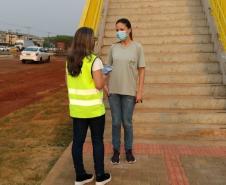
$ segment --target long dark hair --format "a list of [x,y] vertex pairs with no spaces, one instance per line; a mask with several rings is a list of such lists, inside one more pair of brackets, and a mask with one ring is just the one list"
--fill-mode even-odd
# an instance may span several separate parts
[[125,18],[122,18],[118,20],[117,19],[116,24],[121,23],[125,25],[128,29],[131,29],[131,31],[129,35],[130,39],[133,40],[133,37],[132,28],[131,24],[129,20]]
[[94,32],[93,29],[86,27],[80,27],[76,32],[70,49],[67,58],[67,67],[68,71],[71,76],[77,76],[80,74],[83,62],[84,57],[89,57],[93,52],[95,44],[94,36]]

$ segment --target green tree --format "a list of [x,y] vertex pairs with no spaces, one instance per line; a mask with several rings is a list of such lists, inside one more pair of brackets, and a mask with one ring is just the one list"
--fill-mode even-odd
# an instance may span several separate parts
[[65,45],[67,49],[71,44],[73,39],[73,37],[72,36],[62,35],[56,35],[58,36],[50,37],[45,37],[44,40],[44,47],[51,47],[56,46],[57,42],[63,42]]

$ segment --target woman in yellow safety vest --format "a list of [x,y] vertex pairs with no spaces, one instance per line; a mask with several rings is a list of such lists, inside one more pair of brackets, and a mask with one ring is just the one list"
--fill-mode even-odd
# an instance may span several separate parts
[[105,84],[105,80],[106,76],[102,74],[103,65],[101,60],[93,52],[95,44],[93,29],[86,27],[81,27],[76,31],[70,51],[67,57],[66,74],[69,102],[70,115],[73,120],[73,135],[72,154],[76,176],[75,185],[82,185],[90,182],[94,180],[94,175],[86,173],[83,163],[83,144],[84,144],[88,128],[89,127],[91,131],[91,136],[93,147],[94,166],[96,177],[96,185],[103,185],[107,183],[111,180],[111,176],[109,173],[105,173],[104,166],[104,149],[103,138],[105,123],[105,109],[103,101],[103,92],[102,90]]

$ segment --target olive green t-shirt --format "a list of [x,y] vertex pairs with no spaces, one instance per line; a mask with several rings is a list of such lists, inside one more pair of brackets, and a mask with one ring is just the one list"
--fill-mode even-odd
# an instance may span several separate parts
[[113,44],[110,49],[108,56],[108,60],[107,63],[108,65],[112,65],[113,69],[111,73],[110,72],[109,87],[109,93],[115,94],[128,95],[134,96],[136,95],[138,74],[138,68],[143,67],[145,67],[145,62],[143,49],[142,45],[137,42],[133,41],[127,46],[125,46],[120,43]]

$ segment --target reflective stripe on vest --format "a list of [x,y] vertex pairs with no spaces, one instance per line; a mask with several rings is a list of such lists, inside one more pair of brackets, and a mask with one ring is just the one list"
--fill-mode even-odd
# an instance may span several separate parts
[[93,100],[77,100],[71,99],[69,100],[71,105],[87,106],[91,106],[103,104],[103,101],[99,99]]
[[101,92],[96,89],[90,89],[86,90],[80,89],[73,89],[69,88],[68,90],[69,94],[82,95],[82,96],[89,95],[97,94],[99,92]]

